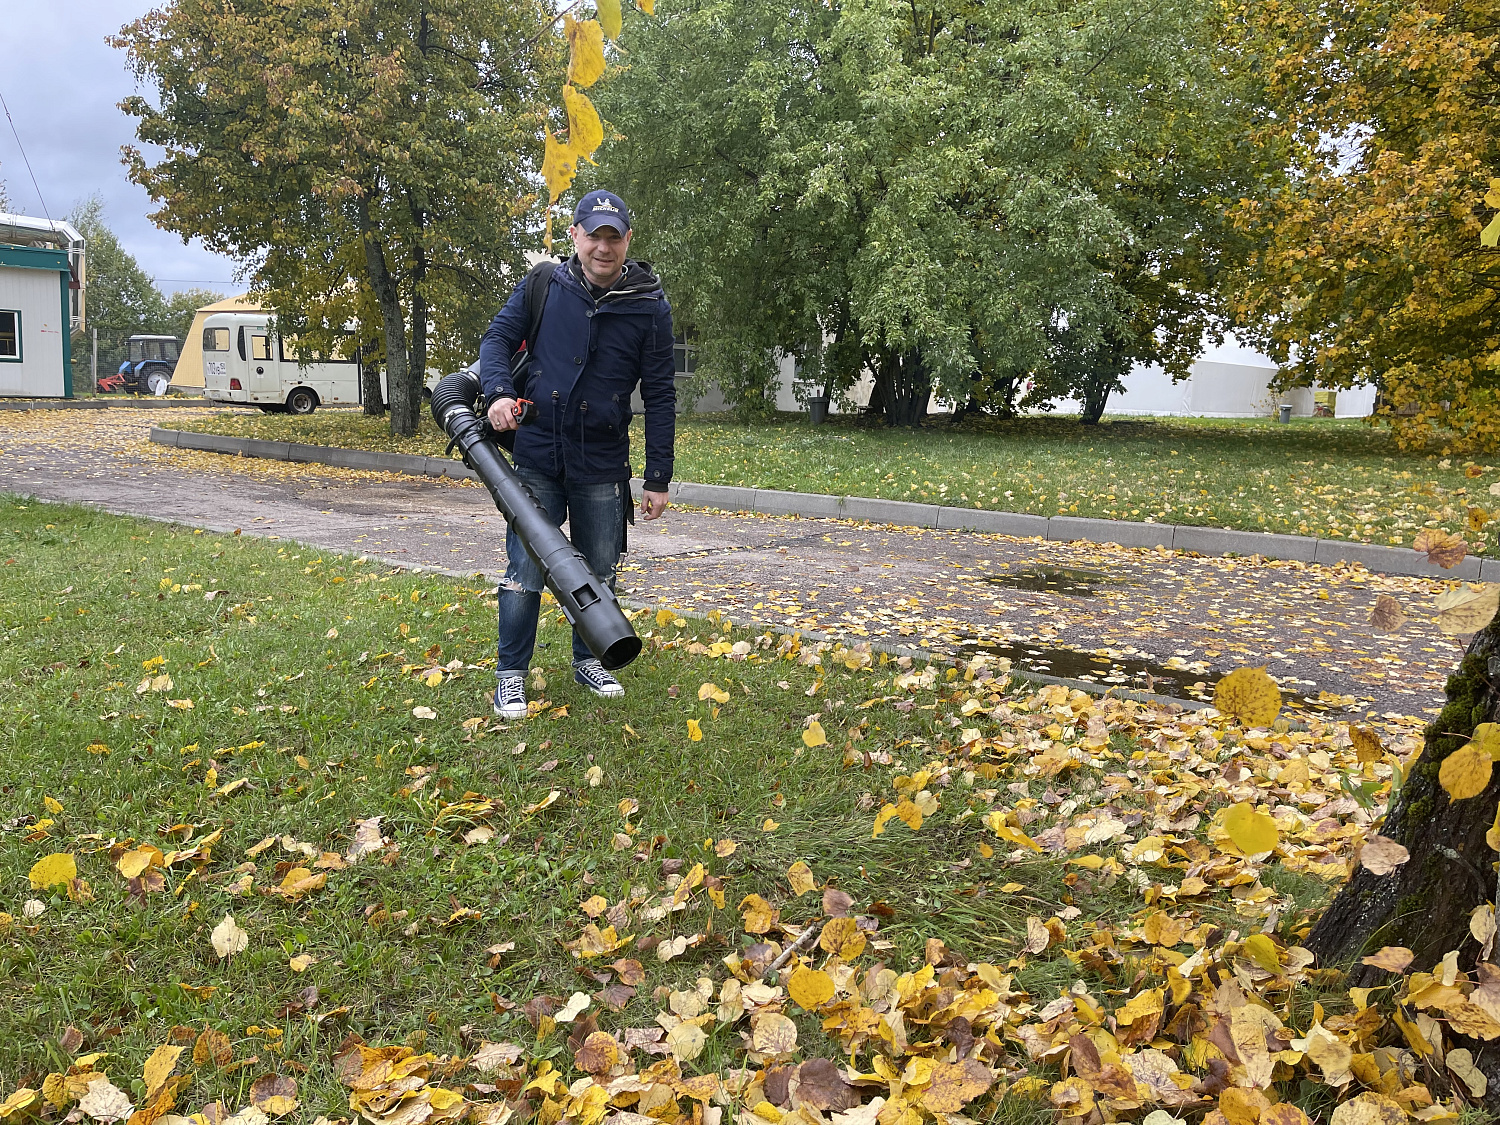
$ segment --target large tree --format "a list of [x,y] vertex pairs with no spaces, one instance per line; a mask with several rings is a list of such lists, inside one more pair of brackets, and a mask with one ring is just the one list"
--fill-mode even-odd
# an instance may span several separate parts
[[1500,449],[1500,253],[1480,246],[1480,232],[1500,201],[1485,194],[1500,165],[1500,9],[1495,0],[1358,0],[1334,5],[1289,5],[1273,0],[1242,0],[1231,25],[1242,30],[1242,49],[1264,75],[1270,109],[1263,132],[1286,152],[1291,173],[1280,192],[1242,204],[1237,219],[1259,241],[1256,257],[1244,276],[1239,311],[1252,338],[1282,365],[1286,381],[1345,387],[1374,383],[1380,389],[1380,412],[1404,444],[1421,444],[1437,436],[1455,448]]
[[627,141],[605,149],[601,177],[625,191],[642,212],[641,248],[662,265],[685,315],[701,334],[701,368],[742,402],[764,404],[769,348],[798,353],[815,379],[847,380],[867,364],[877,376],[877,399],[893,423],[920,421],[932,390],[962,402],[991,379],[1014,389],[1023,374],[1046,374],[1045,397],[1071,393],[1081,376],[1060,357],[1097,354],[1111,367],[1141,358],[1184,371],[1213,320],[1222,257],[1234,238],[1220,218],[1222,197],[1239,195],[1252,167],[1243,92],[1217,47],[1213,6],[1198,0],[1168,0],[1145,9],[1126,0],[1088,0],[1063,6],[965,0],[863,0],[789,5],[763,0],[705,0],[659,6],[660,21],[632,40],[628,66],[601,96],[608,117]]
[[128,97],[122,107],[137,119],[140,139],[165,151],[158,161],[135,149],[127,154],[131,174],[161,206],[153,217],[162,226],[255,266],[253,291],[276,310],[283,329],[325,349],[356,319],[366,340],[374,317],[387,374],[393,433],[415,433],[426,369],[471,360],[484,325],[523,266],[523,247],[539,240],[526,218],[534,207],[547,91],[560,77],[560,47],[548,33],[551,11],[542,0],[249,0],[229,6],[207,0],[173,0],[125,28],[116,39],[156,98]]

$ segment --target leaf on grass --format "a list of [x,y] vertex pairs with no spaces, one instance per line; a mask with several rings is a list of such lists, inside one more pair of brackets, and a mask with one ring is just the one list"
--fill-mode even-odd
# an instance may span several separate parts
[[222,958],[228,958],[246,949],[248,945],[248,933],[238,925],[232,915],[226,914],[223,919],[213,930],[211,936],[211,943],[216,953]]
[[1466,1048],[1456,1048],[1448,1051],[1444,1060],[1450,1072],[1461,1081],[1475,1098],[1482,1098],[1487,1094],[1488,1080],[1485,1074],[1475,1065],[1471,1051]]
[[1379,594],[1369,616],[1369,623],[1379,631],[1389,633],[1398,633],[1407,620],[1407,616],[1400,602],[1393,596],[1386,594]]
[[288,1076],[268,1074],[255,1079],[250,1088],[250,1099],[253,1106],[269,1116],[283,1116],[296,1110],[298,1105],[296,1080]]
[[1027,939],[1023,947],[1023,952],[1030,954],[1039,954],[1047,949],[1051,940],[1051,935],[1046,925],[1038,917],[1032,916],[1027,918]]
[[194,1066],[201,1067],[212,1061],[218,1068],[226,1065],[232,1060],[232,1045],[227,1035],[222,1031],[212,1028],[205,1028],[194,1044],[192,1059]]
[[763,1012],[753,1020],[752,1043],[754,1050],[766,1055],[786,1055],[792,1053],[796,1048],[798,1036],[796,1025],[791,1019],[779,1013],[771,1012]]
[[798,897],[815,889],[815,882],[811,870],[805,862],[797,861],[788,870],[787,874],[792,891]]
[[1500,608],[1500,583],[1489,583],[1476,590],[1464,584],[1443,592],[1436,600],[1438,628],[1447,635],[1460,635],[1476,633],[1491,623]]
[[309,954],[299,954],[289,959],[289,968],[293,971],[299,973],[305,972],[308,968],[317,963],[318,959],[314,956]]
[[1489,754],[1474,743],[1469,743],[1450,754],[1443,760],[1439,772],[1439,782],[1452,800],[1464,800],[1478,795],[1486,789],[1490,781],[1494,763]]
[[148,1100],[170,1079],[179,1058],[186,1048],[179,1046],[162,1044],[155,1049],[144,1065],[143,1074]]
[[824,729],[819,721],[815,719],[809,722],[801,737],[805,745],[810,748],[826,745],[828,741]]
[[133,1112],[133,1106],[128,1096],[106,1077],[102,1076],[88,1083],[87,1093],[79,1100],[77,1108],[96,1121],[123,1120]]
[[1356,726],[1350,725],[1349,731],[1352,744],[1356,751],[1358,761],[1362,763],[1379,761],[1384,751],[1384,746],[1377,732],[1367,726]]
[[1405,1125],[1408,1119],[1403,1107],[1392,1099],[1376,1093],[1364,1093],[1335,1107],[1329,1118],[1330,1125]]
[[1360,864],[1377,876],[1388,875],[1401,865],[1409,861],[1410,855],[1408,849],[1391,839],[1382,835],[1377,834],[1370,837],[1361,849],[1359,855]]
[[1425,528],[1417,534],[1413,544],[1413,550],[1427,555],[1429,563],[1449,570],[1461,563],[1468,553],[1468,543],[1459,536],[1441,529]]
[[826,888],[822,900],[823,913],[830,917],[845,917],[850,915],[853,907],[853,899],[848,893],[836,888]]
[[75,856],[71,853],[56,853],[37,861],[31,868],[29,873],[30,887],[35,890],[45,890],[58,885],[67,885],[69,881],[77,878],[77,869]]
[[731,697],[728,692],[719,687],[712,681],[701,684],[697,695],[700,701],[712,700],[720,704],[727,703]]
[[933,1064],[931,1082],[921,1099],[923,1107],[936,1114],[959,1112],[965,1105],[986,1093],[995,1079],[992,1071],[976,1059],[965,1059],[955,1064],[940,1062]]
[[1041,852],[1040,846],[1024,832],[1005,823],[1005,814],[998,811],[989,814],[985,819],[985,823],[998,838],[1014,845],[1026,848],[1035,852]]
[[800,1006],[809,1011],[814,1011],[835,996],[835,987],[833,979],[826,972],[802,966],[795,971],[787,982],[788,995]]
[[699,720],[695,719],[687,719],[687,726],[688,737],[690,741],[695,742],[702,741],[703,735]]
[[735,853],[738,847],[737,843],[734,839],[725,838],[719,840],[714,843],[713,848],[715,855],[721,858],[727,858]]
[[574,992],[564,1007],[555,1014],[554,1018],[557,1023],[570,1023],[590,1005],[591,999],[587,994],[580,992]]
[[1271,851],[1278,845],[1279,834],[1276,822],[1270,815],[1258,812],[1249,802],[1239,802],[1224,815],[1223,826],[1230,839],[1243,855],[1249,856]]
[[1281,695],[1279,687],[1263,667],[1236,669],[1220,679],[1215,688],[1214,705],[1219,711],[1232,716],[1253,727],[1266,726],[1275,720],[1281,709]]
[[763,897],[757,894],[749,894],[741,900],[738,908],[742,917],[742,927],[748,934],[765,934],[774,923],[776,911]]
[[848,917],[830,919],[822,928],[819,939],[819,946],[825,951],[847,962],[855,959],[863,952],[867,944],[865,934],[859,930],[857,919]]
[[846,1081],[833,1061],[821,1058],[809,1060],[797,1068],[797,1102],[822,1111],[838,1111],[850,1109],[860,1104],[860,1093]]
[[412,709],[412,715],[417,718],[427,720],[435,720],[438,714],[430,707],[419,705]]

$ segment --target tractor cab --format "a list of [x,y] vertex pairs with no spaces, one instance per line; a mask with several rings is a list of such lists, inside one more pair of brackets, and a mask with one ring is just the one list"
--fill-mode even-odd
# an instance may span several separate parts
[[[176,337],[161,335],[135,335],[126,340],[126,357],[117,371],[118,387],[110,387],[130,393],[151,395],[159,397],[166,394],[179,356],[180,344]],[[102,380],[100,390],[106,389]]]

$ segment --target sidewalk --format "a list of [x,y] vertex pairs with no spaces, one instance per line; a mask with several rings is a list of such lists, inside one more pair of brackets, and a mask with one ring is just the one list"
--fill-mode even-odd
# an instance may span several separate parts
[[[1418,577],[1500,582],[1500,559],[1467,558],[1451,571],[1436,567],[1415,550],[1299,536],[1182,525],[1000,512],[878,499],[675,482],[669,487],[673,502],[734,512],[856,520],[892,526],[979,532],[1053,541],[1168,549],[1210,556],[1249,556],[1329,565],[1358,564],[1374,572]],[[152,426],[149,440],[163,445],[239,456],[456,479],[477,479],[459,460],[190,432]],[[638,496],[643,481],[634,479],[631,487]]]

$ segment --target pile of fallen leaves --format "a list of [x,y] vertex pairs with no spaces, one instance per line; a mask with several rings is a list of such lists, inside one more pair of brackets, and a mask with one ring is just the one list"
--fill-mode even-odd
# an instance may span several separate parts
[[[1403,848],[1377,833],[1386,806],[1420,744],[1416,721],[1391,714],[1355,723],[1327,712],[1280,716],[1280,692],[1263,671],[1245,670],[1223,680],[1216,710],[1013,683],[1004,663],[977,658],[964,667],[917,666],[869,650],[769,638],[691,643],[710,659],[796,661],[817,671],[810,699],[836,670],[870,683],[870,699],[839,713],[827,707],[806,717],[801,742],[889,780],[862,800],[874,835],[941,824],[974,834],[975,854],[956,865],[1010,878],[998,890],[1033,911],[1008,955],[981,962],[930,937],[920,963],[895,965],[894,943],[881,937],[884,903],[860,905],[802,861],[789,868],[782,902],[733,890],[734,839],[704,841],[700,861],[665,860],[660,886],[631,886],[617,902],[593,894],[569,951],[585,991],[494,1004],[521,1009],[542,1044],[562,1029],[569,1052],[482,1041],[467,1056],[447,1057],[347,1038],[335,1056],[352,1118],[380,1125],[448,1122],[721,1125],[726,1110],[742,1125],[963,1125],[992,1116],[1007,1099],[1032,1099],[1073,1125],[1129,1120],[1155,1125],[1298,1125],[1310,1110],[1333,1125],[1384,1125],[1449,1119],[1486,1092],[1486,1080],[1450,1035],[1500,1039],[1500,970],[1460,971],[1456,952],[1430,973],[1410,972],[1410,951],[1384,948],[1366,962],[1392,973],[1386,987],[1345,989],[1299,945],[1310,918],[1267,877],[1282,869],[1337,887],[1358,864],[1388,872],[1408,860]],[[186,1125],[258,1125],[298,1109],[296,1080],[276,1069],[259,1076],[235,1113],[215,1102],[184,1118],[176,1112],[193,1066],[235,1067],[222,1032],[175,1028],[125,1092],[94,1053],[0,1103],[0,1118]],[[96,841],[136,896],[162,893],[170,870],[299,903],[352,863],[387,860],[399,851],[375,817],[352,825],[352,845],[341,855],[284,836],[255,843],[238,867],[210,863],[221,836],[177,825],[183,847],[167,852],[131,841]],[[661,1008],[648,1026],[605,1026],[635,998],[646,977],[640,956],[667,963],[711,941],[735,950],[689,986],[652,993]],[[941,709],[938,735],[879,746],[868,715],[877,707]],[[431,831],[467,840],[489,830],[492,799],[467,793],[436,808]],[[32,886],[89,895],[71,853],[54,854],[32,869]],[[208,937],[221,959],[243,952],[250,937],[227,915]],[[1017,982],[1044,960],[1067,979],[1036,995]],[[624,799],[616,847],[644,847],[633,823],[640,806]],[[1081,904],[1104,891],[1137,905],[1090,918]],[[1060,861],[1068,871],[1050,902],[1028,887]],[[1472,921],[1481,945],[1495,941],[1494,908],[1486,906]],[[262,870],[252,860],[276,846],[287,857]],[[727,703],[723,689],[705,682],[698,698]]]

